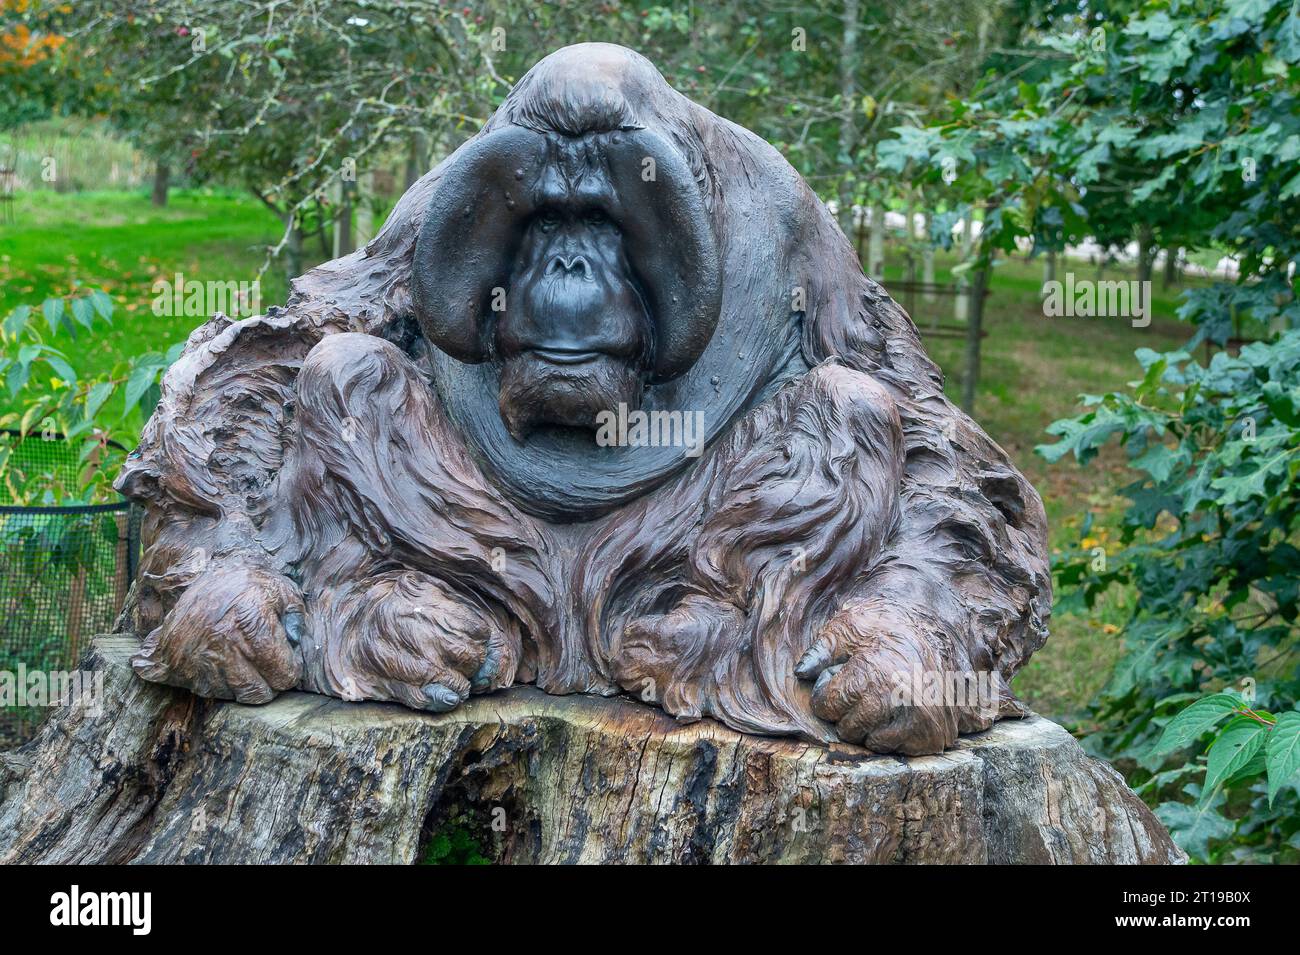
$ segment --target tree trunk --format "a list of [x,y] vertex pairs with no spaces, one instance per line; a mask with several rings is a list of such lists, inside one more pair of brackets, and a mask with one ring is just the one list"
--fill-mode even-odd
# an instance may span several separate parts
[[287,242],[284,248],[285,266],[288,281],[291,285],[293,280],[303,273],[303,234],[296,221],[290,229]]
[[155,166],[151,196],[152,205],[156,207],[166,207],[168,200],[170,177],[170,167],[166,162],[158,161]]
[[1167,248],[1165,252],[1165,256],[1162,280],[1162,287],[1167,290],[1180,282],[1180,260],[1182,252],[1182,248]]
[[349,254],[354,251],[352,201],[355,189],[355,183],[347,180],[339,180],[335,188],[336,213],[334,222],[332,254],[335,259]]
[[1044,276],[1043,280],[1045,284],[1056,280],[1057,254],[1055,251],[1049,251],[1044,257]]
[[984,293],[987,286],[990,265],[972,270],[973,278],[968,289],[968,297],[965,359],[962,392],[962,408],[969,415],[973,416],[980,372],[982,325],[985,298]]
[[372,200],[375,195],[375,174],[371,171],[361,175],[354,188],[352,200],[352,211],[354,230],[354,248],[365,246],[375,235]]
[[[859,0],[845,0],[842,20],[843,37],[840,54],[840,94],[841,98],[839,139],[840,153],[854,163],[858,144],[856,74],[861,65],[858,53],[859,10]],[[851,166],[841,178],[838,192],[839,206],[838,215],[841,228],[846,236],[853,234],[852,211],[854,195],[854,182]],[[868,268],[868,274],[875,276]]]
[[385,704],[360,704],[291,692],[262,707],[213,702],[137,678],[128,666],[134,638],[98,637],[83,664],[107,675],[100,714],[79,703],[59,710],[29,746],[0,756],[0,862],[282,863],[287,862],[409,863],[423,858],[433,835],[459,831],[497,862],[1177,863],[1185,860],[1159,823],[1110,766],[1086,756],[1065,730],[1039,717],[1001,722],[989,731],[964,738],[943,757],[876,757],[849,745],[832,751],[798,741],[744,736],[708,720],[684,726],[640,703],[581,696],[550,697],[528,686],[473,699],[447,715],[432,715]]
[[413,133],[408,142],[404,176],[405,190],[409,190],[424,172],[423,137],[421,133]]
[[[928,288],[935,285],[935,251],[931,235],[932,227],[932,213],[926,213],[923,217],[923,232],[922,237],[926,244],[923,246],[922,259],[922,280]],[[924,300],[931,305],[936,301],[936,293],[930,289],[924,293]]]
[[[957,293],[954,297],[954,319],[959,322],[966,322],[969,316],[969,281],[965,273],[961,273],[955,280]],[[963,263],[969,260],[973,247],[973,226],[974,216],[973,211],[960,220],[959,224],[961,233],[960,246],[960,261]]]
[[1155,251],[1153,243],[1153,232],[1150,226],[1142,225],[1139,229],[1138,237],[1137,280],[1141,282],[1150,282],[1152,273],[1152,267]]
[[876,202],[870,206],[869,238],[868,243],[868,263],[867,274],[878,281],[883,279],[885,253],[884,249],[885,233],[885,210],[883,204]]

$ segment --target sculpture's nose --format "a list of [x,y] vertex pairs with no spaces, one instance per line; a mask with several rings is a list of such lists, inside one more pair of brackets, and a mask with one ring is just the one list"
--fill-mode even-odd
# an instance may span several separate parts
[[551,275],[559,273],[570,274],[580,278],[586,279],[591,277],[591,268],[586,258],[582,254],[568,255],[561,254],[553,257],[547,267],[546,274]]

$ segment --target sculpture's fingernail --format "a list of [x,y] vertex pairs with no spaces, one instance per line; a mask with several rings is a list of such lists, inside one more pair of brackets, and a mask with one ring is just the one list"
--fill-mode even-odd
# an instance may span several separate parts
[[428,702],[426,709],[436,712],[446,712],[457,706],[460,702],[460,696],[454,690],[440,683],[432,683],[423,687],[422,692]]
[[804,654],[795,668],[796,675],[801,679],[811,679],[817,676],[827,665],[831,659],[830,649],[823,642],[818,642]]
[[834,677],[842,668],[842,665],[836,665],[825,669],[818,678],[813,688],[814,695],[820,692]]
[[304,614],[298,611],[291,611],[285,614],[283,623],[288,641],[292,647],[296,648],[300,645],[304,628]]
[[482,692],[487,689],[499,671],[501,653],[498,647],[490,647],[483,663],[471,679],[471,686],[473,690]]

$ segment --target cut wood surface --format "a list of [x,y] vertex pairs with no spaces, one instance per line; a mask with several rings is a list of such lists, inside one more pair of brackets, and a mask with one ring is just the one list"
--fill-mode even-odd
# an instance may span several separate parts
[[216,702],[137,679],[128,665],[137,640],[99,636],[83,665],[105,671],[106,698],[98,715],[81,703],[58,710],[29,746],[0,755],[0,862],[317,862],[418,862],[432,833],[464,827],[489,858],[504,862],[1174,863],[1184,859],[1160,824],[1110,766],[1086,756],[1065,730],[1041,717],[1002,721],[941,756],[906,758],[876,756],[859,749],[745,736],[706,719],[686,726],[636,701],[580,696],[552,697],[526,686],[472,699],[450,714],[424,714],[391,704],[355,703],[294,691],[262,707]]

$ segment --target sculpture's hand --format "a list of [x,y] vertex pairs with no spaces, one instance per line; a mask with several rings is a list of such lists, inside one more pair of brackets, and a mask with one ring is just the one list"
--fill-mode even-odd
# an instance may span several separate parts
[[263,703],[298,684],[303,669],[296,649],[303,630],[303,602],[295,587],[284,575],[239,557],[212,564],[195,577],[161,625],[150,633],[132,662],[137,673],[148,680],[187,688],[202,696],[237,700],[243,703]]
[[489,692],[512,682],[520,654],[517,636],[506,632],[495,617],[483,607],[449,591],[440,581],[419,572],[405,570],[380,573],[347,603],[336,644],[328,651],[328,665],[333,689],[345,698],[395,701],[413,708],[442,712],[455,708],[473,692]]
[[709,670],[718,659],[735,653],[744,615],[737,607],[696,594],[687,596],[667,613],[650,615],[632,620],[612,649],[613,675],[618,684],[647,703],[657,703],[679,719],[696,719],[702,716],[701,675]]
[[[918,755],[938,753],[955,743],[960,731],[988,727],[997,711],[988,711],[989,701],[967,693],[983,685],[949,672],[936,648],[942,641],[926,639],[923,631],[905,629],[867,606],[850,601],[823,627],[818,639],[797,664],[796,673],[801,679],[815,680],[811,704],[815,715],[834,724],[841,739],[879,752]],[[941,692],[956,681],[962,687],[956,694]]]

